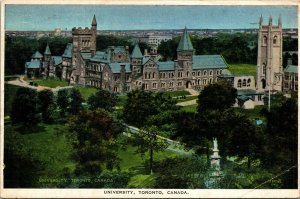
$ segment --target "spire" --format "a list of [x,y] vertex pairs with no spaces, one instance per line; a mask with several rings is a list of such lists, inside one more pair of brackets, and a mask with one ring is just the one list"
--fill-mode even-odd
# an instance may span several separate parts
[[134,47],[134,48],[131,55],[132,58],[142,58],[143,56],[140,49],[138,44],[137,43]]
[[92,22],[92,26],[97,26],[97,22],[96,19],[95,14],[94,14]]
[[47,55],[51,55],[51,52],[48,44],[47,44],[44,54]]
[[259,21],[259,24],[261,27],[263,22],[262,13]]
[[269,25],[272,26],[272,16],[270,16],[269,21]]
[[180,40],[178,47],[177,46],[177,51],[192,51],[194,50],[188,33],[186,28],[185,26],[184,32]]
[[281,27],[282,25],[282,23],[281,14],[278,19],[278,26]]

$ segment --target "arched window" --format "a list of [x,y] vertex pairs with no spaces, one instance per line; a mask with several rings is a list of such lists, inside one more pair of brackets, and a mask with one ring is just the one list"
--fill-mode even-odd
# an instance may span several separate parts
[[163,78],[165,78],[165,73],[163,73]]
[[273,44],[276,44],[277,42],[277,36],[274,36],[273,39]]
[[264,36],[263,39],[263,44],[267,44],[267,36]]
[[147,79],[147,71],[145,74],[145,79]]
[[243,79],[243,86],[242,84],[243,87],[246,86],[246,79]]
[[241,88],[242,84],[241,78],[240,80],[239,78],[237,87],[240,88]]
[[210,71],[209,73],[210,77],[213,73],[213,71]]
[[187,71],[186,76],[189,77],[189,72],[188,73]]
[[212,79],[209,79],[209,83],[211,84],[212,83]]
[[205,70],[203,75],[206,76],[207,72],[206,70]]
[[263,65],[263,75],[266,75],[266,66],[264,62]]
[[247,81],[247,87],[250,87],[251,81],[250,77]]
[[154,71],[152,76],[153,76],[154,79],[155,77],[155,73]]
[[151,77],[151,71],[148,75],[149,80]]

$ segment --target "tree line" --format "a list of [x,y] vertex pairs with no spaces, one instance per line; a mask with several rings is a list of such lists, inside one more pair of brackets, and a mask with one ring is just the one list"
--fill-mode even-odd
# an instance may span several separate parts
[[[221,54],[229,64],[256,64],[257,60],[257,35],[252,34],[240,33],[231,34],[223,33],[219,33],[215,36],[211,37],[207,37],[191,36],[191,41],[195,50],[195,54],[200,55],[208,55]],[[181,37],[177,37],[167,41],[162,41],[158,48],[158,52],[164,56],[164,60],[175,60],[177,55],[176,51],[180,38]],[[283,51],[298,51],[298,40],[290,37],[283,37]],[[283,57],[283,66],[285,67],[287,63],[287,58],[292,56],[284,54]],[[293,64],[297,64],[297,56],[293,56]]]
[[[18,36],[8,36],[8,34],[5,38],[5,75],[24,74],[25,70],[25,62],[30,61],[31,57],[37,50],[43,54],[45,50],[47,44],[48,44],[52,55],[60,56],[64,53],[67,43],[72,43],[72,37],[55,37],[51,38],[47,37],[38,38],[40,39]],[[110,46],[129,46],[130,53],[133,50],[134,44],[128,40],[130,39],[128,38],[110,36],[106,36],[98,35],[97,38],[97,50],[103,50]],[[149,49],[148,44],[140,42],[139,44],[142,51],[143,52],[145,48]]]

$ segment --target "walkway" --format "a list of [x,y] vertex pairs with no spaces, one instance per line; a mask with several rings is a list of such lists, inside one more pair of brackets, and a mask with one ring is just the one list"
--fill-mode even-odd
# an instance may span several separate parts
[[20,77],[14,80],[8,81],[7,82],[8,84],[15,85],[17,86],[30,88],[35,90],[39,91],[47,89],[52,90],[53,94],[54,93],[62,89],[66,89],[71,88],[74,86],[58,87],[54,88],[42,86],[38,85],[39,86],[33,86],[29,84],[29,83],[24,80],[24,76],[20,76]]
[[[169,145],[167,149],[167,150],[171,151],[180,155],[188,156],[192,156],[195,152],[191,149],[190,150],[186,150],[186,148],[180,142],[172,140],[168,138],[161,136],[158,135],[157,137],[161,139],[166,141]],[[131,126],[130,126],[126,124],[124,125],[131,131],[129,132],[135,133],[137,133],[141,130],[135,127]],[[123,134],[127,136],[129,136],[128,135],[125,131]]]
[[[188,106],[192,105],[197,104],[197,99],[193,99],[193,100],[186,101],[177,103],[176,105],[181,106]],[[187,97],[190,96],[197,96],[199,95],[199,91],[197,91],[193,89],[184,89],[187,91],[192,95],[187,95]]]

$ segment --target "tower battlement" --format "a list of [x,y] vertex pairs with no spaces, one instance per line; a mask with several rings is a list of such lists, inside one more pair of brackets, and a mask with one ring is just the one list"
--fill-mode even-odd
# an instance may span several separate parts
[[93,34],[93,30],[91,28],[85,27],[84,29],[81,27],[77,27],[79,28],[74,27],[73,29],[72,27],[72,34],[75,35],[89,35]]

